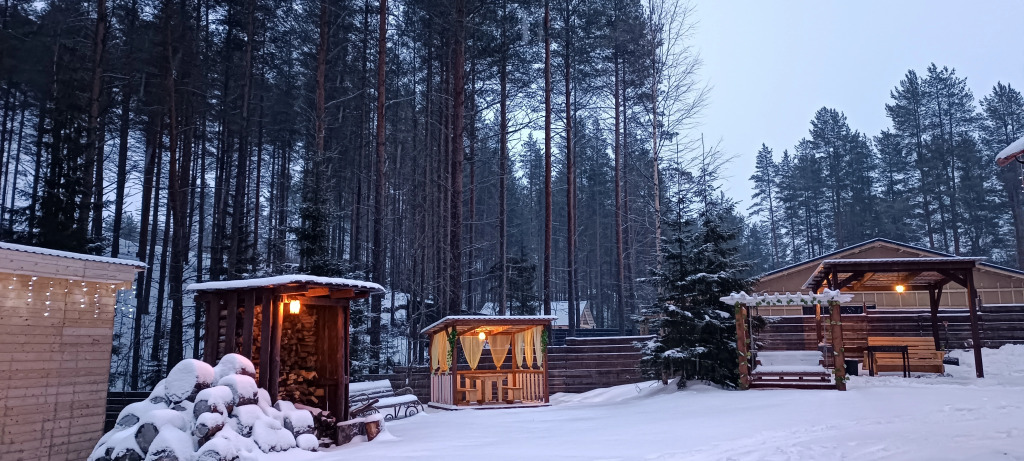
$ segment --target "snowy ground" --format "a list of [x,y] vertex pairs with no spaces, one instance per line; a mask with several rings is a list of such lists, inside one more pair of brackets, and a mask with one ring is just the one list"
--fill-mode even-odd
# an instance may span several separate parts
[[1006,346],[1000,350],[984,350],[986,379],[974,379],[973,355],[968,352],[953,353],[961,358],[961,366],[947,366],[947,376],[924,375],[910,379],[897,376],[853,377],[848,392],[812,390],[756,390],[733,393],[695,384],[683,390],[654,383],[601,389],[582,394],[556,394],[550,408],[432,412],[388,424],[386,433],[372,442],[358,442],[317,453],[291,451],[263,457],[268,460],[435,459],[496,460],[531,459],[638,460],[752,460],[833,459],[1024,460],[1024,346]]

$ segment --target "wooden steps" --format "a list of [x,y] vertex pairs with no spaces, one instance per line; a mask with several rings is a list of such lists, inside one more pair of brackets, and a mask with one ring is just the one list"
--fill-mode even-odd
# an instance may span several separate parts
[[638,366],[643,355],[634,343],[644,341],[649,337],[628,336],[624,337],[566,338],[564,346],[552,346],[548,348],[549,388],[551,393],[564,392],[578,393],[606,387],[639,382],[645,380]]

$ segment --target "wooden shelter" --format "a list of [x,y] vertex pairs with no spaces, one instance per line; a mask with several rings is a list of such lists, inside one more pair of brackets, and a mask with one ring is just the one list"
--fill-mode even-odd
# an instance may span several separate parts
[[212,365],[226,354],[235,353],[250,358],[256,367],[259,386],[268,390],[273,401],[282,398],[331,411],[342,420],[348,419],[348,388],[350,372],[349,348],[350,300],[383,293],[384,289],[378,284],[347,279],[299,275],[285,275],[243,280],[199,283],[190,285],[187,290],[195,292],[196,307],[205,311],[205,333],[203,359]]
[[951,283],[957,284],[967,291],[976,373],[978,378],[984,377],[981,349],[982,344],[978,327],[978,309],[979,299],[974,280],[974,270],[981,258],[957,257],[936,258],[848,259],[823,260],[802,287],[816,292],[824,286],[832,290],[842,290],[846,292],[875,291],[888,288],[896,292],[911,290],[929,292],[931,328],[936,350],[941,350],[939,329],[938,312],[944,287]]
[[549,402],[548,379],[547,341],[550,326],[557,316],[448,316],[420,331],[430,338],[431,395],[429,405],[436,408],[450,409],[543,406]]
[[80,460],[87,458],[103,430],[111,355],[111,347],[118,290],[129,289],[137,272],[146,268],[143,263],[4,243],[0,243],[0,350],[0,459]]

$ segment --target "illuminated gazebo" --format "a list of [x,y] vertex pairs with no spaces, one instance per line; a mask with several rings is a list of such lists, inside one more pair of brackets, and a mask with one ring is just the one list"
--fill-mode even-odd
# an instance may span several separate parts
[[213,365],[226,354],[237,353],[250,359],[256,367],[258,385],[267,390],[274,401],[281,398],[330,411],[341,420],[348,420],[349,349],[350,301],[382,293],[384,289],[379,284],[355,280],[296,274],[240,280],[197,283],[189,286],[188,290],[194,292],[196,305],[205,311],[205,335],[202,359]]
[[430,338],[431,395],[429,406],[445,409],[456,409],[543,406],[548,404],[547,356],[548,330],[556,316],[448,316],[421,330]]

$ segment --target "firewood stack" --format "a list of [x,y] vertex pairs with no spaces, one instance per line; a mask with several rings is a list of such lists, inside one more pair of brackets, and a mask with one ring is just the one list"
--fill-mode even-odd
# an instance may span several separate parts
[[320,406],[325,396],[324,389],[319,386],[316,369],[317,361],[317,332],[316,325],[317,317],[315,309],[303,309],[298,315],[285,315],[284,320],[281,351],[281,367],[280,398],[311,406]]

